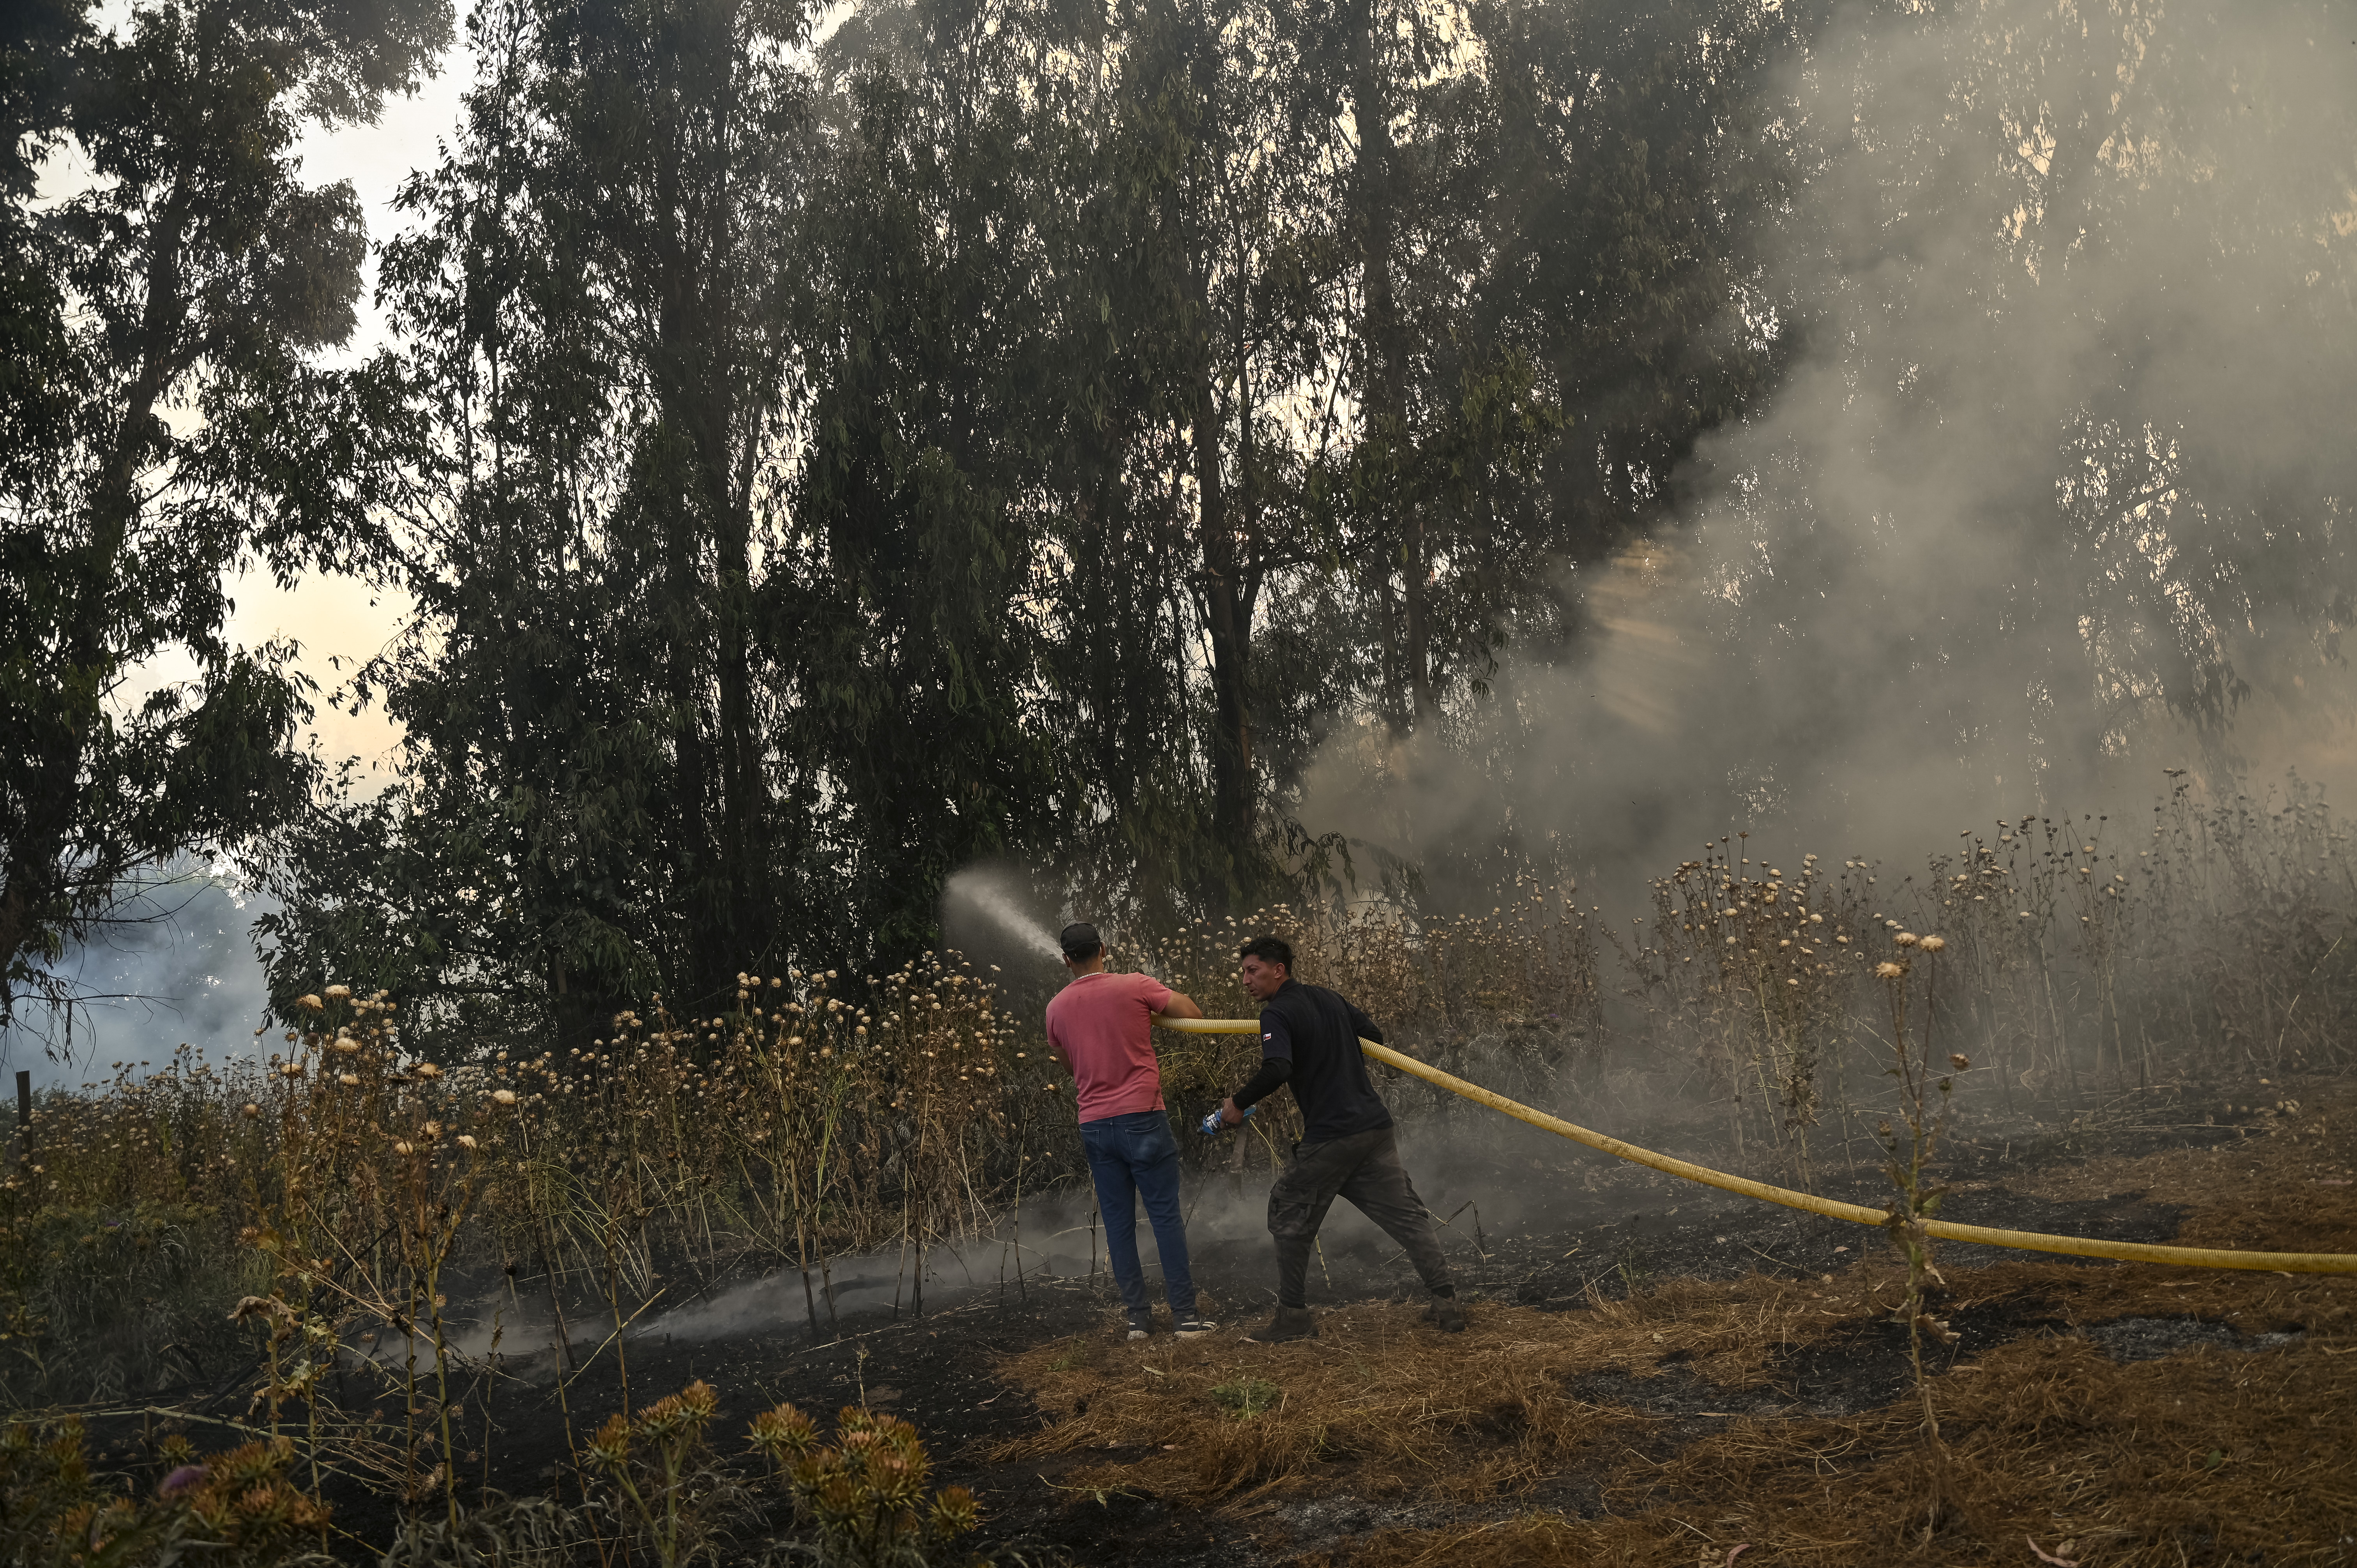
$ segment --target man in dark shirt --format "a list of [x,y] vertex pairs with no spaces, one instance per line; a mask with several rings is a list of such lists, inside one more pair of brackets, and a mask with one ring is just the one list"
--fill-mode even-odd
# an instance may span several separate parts
[[1270,1324],[1247,1337],[1263,1344],[1314,1337],[1318,1332],[1306,1304],[1307,1269],[1320,1224],[1337,1196],[1349,1199],[1405,1249],[1434,1299],[1425,1316],[1448,1332],[1462,1331],[1464,1320],[1431,1216],[1415,1193],[1397,1153],[1392,1117],[1372,1086],[1358,1040],[1361,1036],[1382,1044],[1382,1032],[1360,1009],[1335,992],[1293,981],[1290,944],[1274,936],[1256,938],[1240,949],[1240,980],[1261,1004],[1263,1065],[1254,1079],[1222,1104],[1221,1118],[1230,1126],[1242,1122],[1244,1111],[1282,1084],[1290,1084],[1304,1118],[1304,1135],[1270,1189],[1268,1225],[1278,1251],[1278,1307]]

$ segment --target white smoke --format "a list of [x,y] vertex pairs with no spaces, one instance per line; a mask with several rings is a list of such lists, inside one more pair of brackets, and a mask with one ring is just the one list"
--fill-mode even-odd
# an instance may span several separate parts
[[54,1007],[33,996],[20,1000],[15,1025],[0,1034],[0,1069],[30,1070],[37,1086],[76,1085],[119,1061],[163,1066],[184,1043],[200,1058],[218,1064],[257,1054],[254,1030],[268,1002],[264,977],[252,946],[252,923],[273,906],[267,897],[243,889],[208,868],[195,866],[159,874],[152,885],[123,902],[118,920],[101,929],[90,943],[70,948],[48,970],[73,1002]]
[[1758,236],[1750,328],[1779,333],[1792,355],[1775,390],[1706,442],[1678,487],[1693,498],[1670,534],[1568,575],[1589,631],[1568,661],[1509,660],[1487,701],[1400,748],[1361,731],[1335,736],[1308,775],[1304,826],[1343,831],[1425,864],[1507,836],[1534,848],[1554,835],[1575,868],[1623,894],[1735,827],[1771,833],[1776,852],[1915,854],[1924,838],[2003,816],[2140,804],[2166,788],[2162,766],[2351,777],[2356,694],[2339,635],[2357,615],[2357,558],[2349,542],[2357,466],[2357,61],[2346,5],[1964,0],[1956,5],[1839,13],[1781,85],[1772,135],[1795,149],[1796,188],[1774,226]]

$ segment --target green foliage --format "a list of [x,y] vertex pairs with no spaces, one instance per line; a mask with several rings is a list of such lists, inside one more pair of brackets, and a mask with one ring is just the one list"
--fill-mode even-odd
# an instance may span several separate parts
[[285,907],[264,931],[279,995],[344,977],[399,990],[428,1033],[579,1044],[658,989],[694,1012],[726,998],[736,967],[893,963],[934,941],[938,889],[956,867],[993,854],[1026,858],[1095,908],[1154,926],[1283,898],[1343,874],[1347,851],[1290,821],[1304,769],[1338,714],[1372,714],[1393,740],[1481,690],[1502,639],[1560,629],[1544,564],[1601,553],[1659,506],[1669,469],[1763,371],[1762,351],[1722,332],[1733,235],[1772,181],[1729,182],[1749,100],[1789,22],[1731,0],[1626,30],[1583,8],[1453,12],[1411,0],[1311,17],[1242,2],[1094,16],[1028,1],[889,0],[861,8],[805,55],[801,10],[743,1],[508,0],[469,19],[478,78],[445,159],[404,192],[415,228],[388,250],[382,277],[407,352],[405,414],[429,432],[403,515],[420,618],[358,685],[404,724],[409,746],[394,792],[338,798],[291,837]]
[[239,1156],[255,1152],[234,1109],[247,1088],[183,1053],[154,1075],[124,1068],[95,1093],[48,1092],[38,1098],[28,1136],[32,1159],[0,1176],[0,1403],[12,1408],[127,1397],[225,1372],[241,1351],[223,1305],[257,1287],[258,1258],[227,1243],[238,1226]]
[[662,1568],[678,1568],[715,1554],[723,1525],[745,1509],[748,1494],[716,1465],[705,1435],[716,1408],[716,1393],[699,1380],[679,1394],[668,1396],[643,1409],[636,1418],[612,1415],[587,1445],[588,1459],[602,1474],[611,1493],[611,1509]]
[[220,1246],[219,1206],[142,1197],[126,1204],[30,1206],[13,1193],[0,1196],[0,1234],[9,1256],[0,1278],[0,1309],[13,1320],[0,1334],[0,1403],[18,1409],[49,1401],[114,1398],[222,1371],[240,1352],[239,1337],[221,1306],[255,1283],[253,1258]]
[[[0,297],[7,303],[0,469],[0,1025],[28,992],[56,1004],[72,997],[48,965],[109,919],[152,865],[190,851],[244,845],[304,806],[312,774],[293,736],[310,711],[287,644],[242,650],[225,642],[226,575],[258,566],[285,580],[310,564],[368,570],[386,550],[372,514],[388,471],[380,457],[407,435],[376,369],[328,372],[311,356],[350,337],[366,241],[351,188],[302,185],[296,146],[306,127],[372,116],[385,92],[407,87],[447,36],[447,0],[404,0],[357,9],[309,0],[152,0],[100,36],[67,5],[13,9],[5,50],[6,177],[0,180]],[[91,179],[85,190],[35,209],[24,154],[70,139]],[[146,665],[183,656],[195,672],[133,701],[127,690]]]
[[813,164],[808,248],[809,448],[781,501],[783,517],[812,546],[781,560],[761,596],[761,639],[798,693],[788,726],[830,797],[823,817],[841,872],[819,906],[827,952],[903,954],[928,944],[939,885],[967,860],[1047,837],[1059,768],[1029,699],[1046,678],[1037,618],[1012,610],[1033,593],[1056,478],[1044,457],[1056,435],[1053,325],[1036,318],[1055,220],[1031,138],[1045,132],[1052,150],[1064,133],[1030,101],[1022,53],[1039,20],[1009,7],[998,37],[972,17],[916,7],[909,16],[953,47],[907,53],[867,30],[831,40],[823,64],[835,86],[825,103],[838,154]]
[[[2041,703],[2084,709],[2115,754],[2114,715],[2169,708],[2212,730],[2255,691],[2293,704],[2348,618],[2343,459],[2273,450],[2218,378],[2192,371],[2244,334],[2240,309],[2141,337],[2108,314],[2113,295],[2250,299],[2329,344],[2348,320],[2332,94],[2270,89],[2327,128],[2244,112],[2248,81],[2304,50],[2192,10],[2092,31],[2050,10],[1930,7],[1729,0],[1361,0],[1308,9],[1237,0],[1092,10],[1038,0],[870,0],[814,41],[819,8],[791,0],[493,0],[468,17],[473,84],[439,160],[409,181],[380,276],[398,352],[331,371],[317,356],[350,331],[366,242],[351,191],[303,185],[294,147],[414,81],[448,30],[446,0],[144,0],[102,36],[75,0],[35,0],[0,43],[0,1019],[161,860],[267,840],[284,907],[262,929],[282,1001],[340,977],[402,994],[422,1039],[579,1047],[661,991],[690,1016],[726,1004],[737,967],[887,969],[931,944],[943,878],[985,856],[1035,866],[1043,892],[1135,932],[1338,893],[1368,865],[1405,905],[1430,907],[1499,881],[1498,844],[1363,848],[1302,826],[1313,773],[1382,785],[1448,751],[1468,786],[1584,802],[1609,775],[1527,738],[1563,715],[1496,684],[1509,648],[1541,665],[1669,577],[1593,570],[1662,531],[1717,453],[1731,529],[1792,522],[1776,560],[1727,555],[1676,637],[1743,666],[1834,603],[1875,645],[1797,636],[1777,657],[1813,730],[1889,724],[1871,703],[1824,703],[1867,668],[1937,665],[1960,685],[1910,708],[1926,757],[1974,735],[2058,733]],[[418,613],[348,694],[382,704],[406,737],[393,789],[370,795],[292,749],[313,695],[286,646],[229,647],[223,574],[329,569],[397,578]],[[2054,461],[1987,464],[1925,547],[2026,562],[1931,622],[1824,450],[1943,455],[1994,409],[2003,446]],[[1760,695],[1702,656],[1660,671],[1684,724],[1626,736],[1653,773]],[[2017,381],[2048,325],[2129,368]],[[2282,409],[2335,406],[2343,355],[2317,352],[2276,389]],[[33,162],[70,141],[92,182],[36,210]],[[1523,804],[1498,834],[1514,870],[1552,873],[1551,855]],[[1802,352],[1824,362],[1768,420],[1761,399]],[[180,655],[195,674],[133,703],[138,672]],[[2067,702],[2050,666],[2084,656],[2108,672]],[[2153,545],[2155,506],[2212,520]],[[2281,166],[2297,195],[2207,171]],[[2005,551],[1970,546],[1970,518],[2003,519]],[[1928,301],[1986,300],[1985,333]]]
[[585,1535],[583,1516],[551,1498],[494,1498],[480,1506],[459,1510],[454,1522],[447,1513],[409,1514],[402,1519],[394,1537],[378,1558],[379,1568],[564,1568],[576,1561]]
[[672,7],[588,3],[485,6],[468,24],[481,76],[446,158],[404,188],[417,229],[387,250],[382,277],[394,324],[407,339],[405,408],[438,438],[421,450],[400,522],[413,552],[415,633],[363,672],[355,689],[402,722],[410,743],[400,789],[381,800],[333,794],[296,834],[285,916],[264,930],[280,994],[313,990],[332,972],[397,989],[441,1026],[501,1036],[551,1020],[565,1036],[583,1036],[662,981],[702,1000],[749,957],[769,955],[812,850],[802,785],[775,747],[779,694],[759,639],[756,564],[785,548],[767,519],[791,342],[786,329],[798,238],[788,230],[804,93],[789,58],[803,24],[793,7],[726,3]]
[[1284,1396],[1283,1388],[1268,1380],[1247,1375],[1241,1376],[1214,1385],[1211,1391],[1213,1401],[1241,1421],[1277,1407]]

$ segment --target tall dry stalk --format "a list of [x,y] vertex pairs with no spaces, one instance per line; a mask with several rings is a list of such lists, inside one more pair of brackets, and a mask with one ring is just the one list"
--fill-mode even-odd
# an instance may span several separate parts
[[[1925,1223],[1935,1216],[1948,1189],[1931,1171],[1949,1113],[1953,1078],[1943,1073],[1935,1078],[1931,1057],[1938,961],[1947,943],[1939,936],[1920,937],[1902,930],[1891,939],[1899,957],[1879,961],[1875,972],[1886,987],[1891,1019],[1889,1074],[1896,1080],[1901,1114],[1900,1128],[1884,1120],[1877,1131],[1886,1154],[1886,1175],[1895,1191],[1886,1225],[1892,1245],[1908,1264],[1908,1285],[1898,1315],[1909,1333],[1911,1369],[1923,1412],[1923,1429],[1931,1443],[1939,1444],[1940,1431],[1922,1350],[1927,1336],[1939,1344],[1954,1344],[1959,1336],[1926,1310],[1926,1291],[1932,1280],[1944,1284],[1933,1259],[1933,1243]],[[1912,1023],[1910,979],[1918,954],[1923,962],[1923,1023],[1919,1030]],[[1947,1058],[1952,1072],[1969,1069],[1969,1059],[1958,1053]]]

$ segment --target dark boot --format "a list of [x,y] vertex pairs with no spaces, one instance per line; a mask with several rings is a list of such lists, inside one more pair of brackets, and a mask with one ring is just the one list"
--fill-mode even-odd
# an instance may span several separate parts
[[1307,1307],[1290,1307],[1280,1305],[1268,1324],[1248,1334],[1246,1339],[1254,1343],[1272,1344],[1318,1337],[1318,1330],[1311,1314]]
[[1453,1296],[1434,1298],[1423,1314],[1423,1320],[1433,1324],[1445,1333],[1461,1333],[1466,1326],[1466,1321],[1460,1305]]

